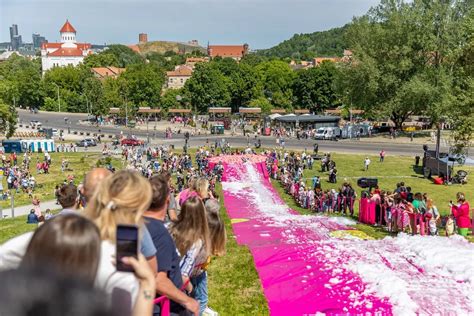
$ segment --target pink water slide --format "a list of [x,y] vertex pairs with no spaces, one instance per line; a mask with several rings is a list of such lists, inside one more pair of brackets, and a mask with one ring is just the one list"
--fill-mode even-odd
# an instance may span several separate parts
[[[474,269],[472,263],[474,247],[461,238],[426,237],[401,235],[395,238],[386,238],[382,240],[364,240],[352,237],[348,234],[334,234],[334,232],[352,230],[350,219],[309,215],[300,215],[287,206],[270,183],[264,162],[238,161],[233,158],[232,164],[224,162],[224,201],[229,216],[234,220],[233,229],[239,244],[247,246],[252,253],[271,315],[313,315],[317,314],[338,315],[411,315],[424,314],[465,315],[474,313],[472,291]],[[345,238],[335,237],[341,235],[350,236]],[[450,298],[450,303],[446,304],[446,298]],[[447,258],[443,255],[456,256]]]

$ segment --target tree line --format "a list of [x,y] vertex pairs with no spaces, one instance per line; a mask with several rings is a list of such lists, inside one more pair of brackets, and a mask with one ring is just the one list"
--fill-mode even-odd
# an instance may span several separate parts
[[[39,60],[29,60],[15,56],[0,65],[0,97],[3,102],[3,109],[13,104],[50,110],[58,110],[57,93],[59,88],[62,110],[73,112],[91,112],[97,115],[106,114],[110,107],[126,107],[131,111],[141,106],[160,107],[165,111],[170,108],[191,108],[202,114],[211,106],[232,107],[235,112],[240,106],[259,107],[267,114],[273,108],[282,108],[290,111],[299,108],[309,109],[315,113],[338,106],[363,109],[369,119],[391,119],[399,128],[410,115],[428,116],[434,125],[447,122],[454,126],[457,142],[465,143],[472,137],[473,129],[474,71],[473,66],[474,36],[474,12],[472,0],[442,0],[424,1],[382,0],[380,4],[336,32],[343,32],[344,46],[339,47],[340,37],[335,38],[334,47],[350,49],[353,53],[350,59],[340,63],[324,62],[320,66],[304,70],[293,71],[287,60],[271,54],[248,54],[239,63],[229,58],[216,58],[209,62],[197,64],[192,76],[181,90],[163,90],[166,72],[185,62],[186,57],[203,55],[197,51],[183,56],[172,52],[163,54],[151,53],[143,57],[124,45],[111,45],[108,50],[87,57],[81,66],[50,69],[42,78]],[[90,67],[113,66],[127,68],[117,79],[109,78],[101,81],[94,77]],[[323,43],[330,41],[326,36]]]

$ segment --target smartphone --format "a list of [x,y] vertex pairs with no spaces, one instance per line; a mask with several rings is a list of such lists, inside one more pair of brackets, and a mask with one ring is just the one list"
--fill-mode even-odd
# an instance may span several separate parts
[[117,225],[116,240],[116,265],[117,271],[130,272],[134,272],[134,269],[129,265],[123,263],[122,260],[123,257],[133,257],[138,258],[139,242],[139,231],[138,226],[132,225]]

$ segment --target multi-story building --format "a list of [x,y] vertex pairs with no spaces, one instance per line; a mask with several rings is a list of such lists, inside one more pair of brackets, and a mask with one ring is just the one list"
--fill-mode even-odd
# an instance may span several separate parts
[[247,54],[249,49],[249,45],[248,44],[245,44],[241,45],[208,45],[208,54],[211,59],[217,57],[227,58],[231,58],[235,60],[240,61],[241,58]]
[[43,43],[47,42],[44,36],[42,36],[39,34],[32,33],[33,48],[35,49],[39,49]]
[[168,71],[167,74],[167,88],[172,89],[178,89],[184,87],[185,84],[188,79],[192,77],[193,68],[189,66],[185,65],[179,65],[177,66],[176,66],[174,71]]
[[16,51],[20,48],[22,41],[21,35],[18,34],[18,26],[17,24],[13,24],[10,28],[10,44],[11,50]]
[[67,20],[60,30],[61,39],[61,43],[42,43],[41,48],[42,68],[43,74],[48,70],[54,67],[59,67],[71,65],[76,66],[82,62],[87,55],[92,54],[91,45],[90,43],[76,43],[76,31],[69,21]]

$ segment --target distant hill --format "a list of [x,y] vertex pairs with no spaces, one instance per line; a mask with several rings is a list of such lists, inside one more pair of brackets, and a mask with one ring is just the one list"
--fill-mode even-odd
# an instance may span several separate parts
[[136,45],[138,48],[141,54],[145,55],[152,52],[156,52],[162,54],[168,51],[172,51],[177,53],[181,52],[186,53],[190,53],[197,50],[207,54],[207,49],[201,46],[184,43],[165,41],[150,41],[145,43],[140,43]]
[[344,38],[344,34],[348,26],[347,25],[339,28],[335,28],[325,31],[316,32],[307,34],[296,34],[291,38],[271,48],[257,51],[257,54],[269,57],[276,57],[283,58],[287,57],[291,58],[300,59],[298,58],[307,59],[316,56],[321,57],[342,56],[343,50],[348,48]]

